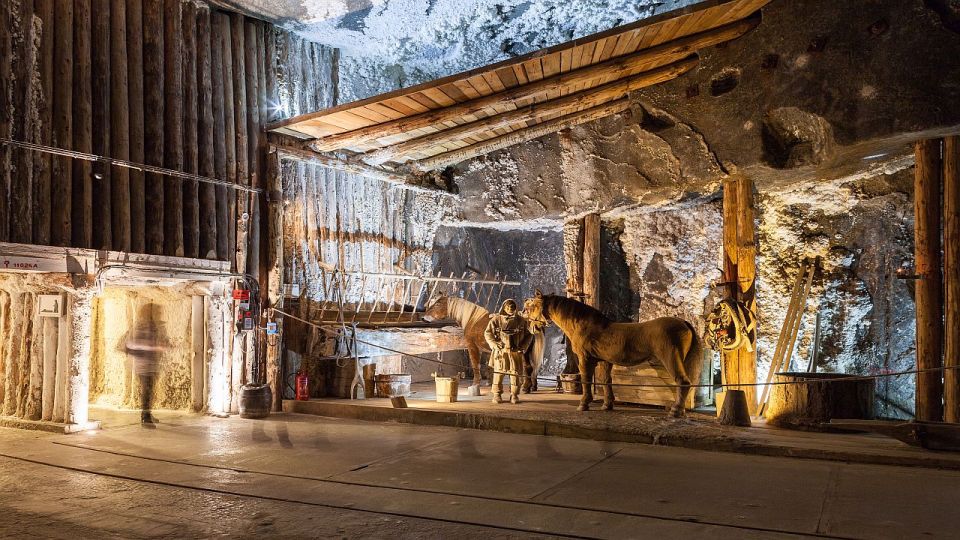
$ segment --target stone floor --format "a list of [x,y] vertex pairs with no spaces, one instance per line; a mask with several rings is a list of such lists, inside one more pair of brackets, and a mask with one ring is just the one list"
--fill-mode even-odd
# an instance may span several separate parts
[[960,472],[743,455],[656,446],[282,414],[261,421],[159,413],[161,423],[151,430],[136,424],[136,412],[95,411],[105,426],[101,431],[63,435],[0,428],[0,537],[109,538],[205,537],[462,538],[576,537],[581,538],[861,538],[956,537],[960,516],[955,507],[960,493]]
[[685,419],[668,418],[661,408],[618,405],[614,411],[601,411],[598,403],[587,412],[577,412],[578,395],[555,393],[552,388],[521,396],[522,403],[491,404],[488,385],[482,388],[482,397],[470,396],[462,386],[456,403],[437,403],[433,383],[413,385],[407,409],[393,409],[389,399],[379,398],[362,400],[328,399],[284,402],[284,411],[370,421],[392,421],[422,425],[432,425],[621,442],[638,442],[695,449],[733,452],[757,455],[798,457],[870,464],[916,466],[960,471],[960,453],[927,451],[881,435],[861,433],[820,433],[782,429],[767,425],[762,419],[755,419],[752,427],[744,428],[719,425],[713,412],[690,412]]

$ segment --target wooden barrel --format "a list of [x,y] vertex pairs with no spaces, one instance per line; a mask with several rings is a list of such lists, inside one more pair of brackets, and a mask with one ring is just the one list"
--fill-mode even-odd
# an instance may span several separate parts
[[265,418],[270,414],[272,401],[272,393],[269,385],[259,385],[250,384],[242,386],[239,401],[239,413],[242,418]]
[[828,373],[784,372],[775,374],[774,382],[791,384],[777,384],[771,388],[769,403],[765,415],[769,423],[786,427],[799,427],[809,429],[820,429],[820,424],[833,419],[873,419],[875,415],[875,380],[871,379],[863,380],[856,375]]
[[375,376],[376,389],[378,397],[386,397],[388,398],[409,396],[412,380],[412,376],[408,374],[384,374]]

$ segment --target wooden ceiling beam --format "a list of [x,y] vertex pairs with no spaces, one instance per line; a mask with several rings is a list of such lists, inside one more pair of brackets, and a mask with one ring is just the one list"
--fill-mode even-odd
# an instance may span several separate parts
[[471,158],[535,139],[570,127],[616,114],[629,109],[630,105],[630,98],[623,98],[582,111],[573,113],[526,128],[514,131],[459,149],[432,156],[412,163],[412,167],[421,171],[429,171],[439,169],[462,162]]
[[329,151],[347,147],[358,143],[396,135],[480,113],[487,109],[511,104],[519,100],[541,97],[551,92],[587,84],[594,80],[610,77],[619,78],[647,67],[666,64],[676,61],[699,49],[736,39],[759,25],[760,17],[752,17],[672,41],[661,45],[530,83],[461,103],[321,138],[314,142],[312,147],[320,151]]
[[442,131],[418,137],[363,154],[360,158],[367,163],[377,165],[390,161],[395,161],[447,142],[460,140],[494,130],[507,127],[518,122],[536,121],[544,115],[568,112],[571,108],[595,106],[624,96],[629,92],[673,79],[692,69],[698,62],[697,54],[693,54],[683,60],[658,68],[627,77],[596,87],[548,101],[538,103],[464,124]]

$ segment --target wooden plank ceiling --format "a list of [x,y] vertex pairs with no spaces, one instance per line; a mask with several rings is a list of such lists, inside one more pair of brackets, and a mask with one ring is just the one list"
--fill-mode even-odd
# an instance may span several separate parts
[[419,170],[431,170],[550,132],[627,109],[627,92],[676,78],[698,64],[696,50],[736,39],[760,24],[759,10],[771,0],[708,0],[698,4],[499,63],[389,93],[284,120],[268,126],[271,131],[310,141],[305,146],[316,152],[336,151],[350,156],[350,161],[389,166],[408,164]]

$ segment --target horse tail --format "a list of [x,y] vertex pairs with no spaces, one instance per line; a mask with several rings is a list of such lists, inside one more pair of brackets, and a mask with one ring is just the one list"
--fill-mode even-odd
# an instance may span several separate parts
[[698,384],[700,378],[703,362],[703,349],[701,340],[696,330],[689,321],[684,321],[690,333],[691,338],[691,342],[683,361],[685,371],[691,384]]

